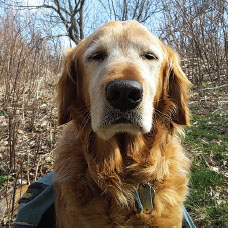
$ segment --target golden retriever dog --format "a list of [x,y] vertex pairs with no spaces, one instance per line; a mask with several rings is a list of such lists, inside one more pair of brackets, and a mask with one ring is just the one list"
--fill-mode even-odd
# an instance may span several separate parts
[[67,228],[138,227],[182,227],[182,205],[186,198],[189,168],[189,161],[180,144],[180,137],[182,133],[182,126],[189,125],[188,94],[190,83],[180,68],[178,56],[173,50],[151,34],[144,26],[135,21],[122,22],[114,21],[106,24],[68,51],[63,72],[58,84],[58,120],[60,125],[66,123],[63,138],[56,150],[55,171],[56,210],[57,226]]

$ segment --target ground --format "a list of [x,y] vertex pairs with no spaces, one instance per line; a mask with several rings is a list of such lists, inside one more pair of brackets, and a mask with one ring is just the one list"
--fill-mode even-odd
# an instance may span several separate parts
[[227,93],[228,84],[227,87],[220,87],[217,89],[195,89],[191,98],[190,107],[192,112],[191,121],[192,126],[186,130],[185,147],[192,160],[191,176],[189,188],[189,196],[186,203],[186,206],[194,221],[198,227],[228,227],[228,135],[228,98]]
[[[186,203],[186,207],[198,227],[228,227],[228,139],[228,85],[221,85],[214,89],[215,86],[207,85],[206,88],[192,88],[190,103],[191,115],[191,127],[185,129],[186,135],[184,146],[192,161],[192,165],[189,188],[189,195]],[[57,126],[57,113],[55,96],[56,94],[56,77],[55,80],[44,84],[42,91],[37,97],[35,101],[27,103],[25,109],[23,102],[19,102],[16,109],[4,106],[0,107],[0,164],[0,224],[10,224],[13,218],[12,211],[15,215],[16,205],[13,211],[11,207],[13,201],[12,196],[15,188],[19,188],[20,185],[29,184],[52,170],[53,160],[53,150],[58,140],[58,132],[61,130]],[[1,103],[4,103],[4,93],[1,89],[0,94]]]

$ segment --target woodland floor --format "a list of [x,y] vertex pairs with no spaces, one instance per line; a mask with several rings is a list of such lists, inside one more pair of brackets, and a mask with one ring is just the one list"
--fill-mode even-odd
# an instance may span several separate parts
[[[228,94],[228,85],[213,89],[208,86],[207,88],[193,89],[190,104],[190,108],[192,113],[191,122],[192,126],[186,129],[186,136],[184,146],[192,161],[189,196],[186,203],[186,208],[190,213],[197,227],[228,227]],[[57,126],[57,112],[55,99],[56,91],[54,82],[45,84],[44,90],[37,100],[35,109],[34,104],[28,104],[26,110],[23,110],[22,104],[18,104],[16,115],[18,115],[19,122],[16,129],[16,139],[13,143],[9,141],[9,116],[10,108],[0,108],[0,214],[0,226],[10,224],[15,213],[11,208],[12,202],[12,197],[15,187],[19,188],[20,185],[29,184],[41,177],[52,170],[53,160],[53,150],[58,140],[58,134],[60,130]],[[0,90],[0,104],[3,101],[4,95]],[[14,171],[9,172],[10,160],[12,161],[11,167],[15,167]]]

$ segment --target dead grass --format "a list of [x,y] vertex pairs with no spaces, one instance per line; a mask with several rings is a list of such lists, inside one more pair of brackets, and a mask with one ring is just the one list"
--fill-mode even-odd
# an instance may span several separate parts
[[56,107],[55,103],[56,91],[55,87],[58,80],[60,70],[61,57],[56,56],[57,53],[52,53],[48,41],[43,38],[33,27],[30,21],[21,23],[20,18],[10,13],[3,18],[0,18],[0,83],[0,100],[1,104],[0,111],[0,164],[0,222],[3,224],[11,224],[15,213],[15,198],[16,190],[22,186],[31,183],[52,170],[53,156],[52,151],[56,142],[57,127],[56,126]]

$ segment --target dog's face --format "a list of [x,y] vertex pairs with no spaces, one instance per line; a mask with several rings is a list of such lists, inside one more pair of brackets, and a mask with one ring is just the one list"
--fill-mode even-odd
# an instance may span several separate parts
[[[185,92],[187,81],[178,64],[178,61],[173,51],[150,33],[146,28],[136,21],[128,21],[126,22],[110,22],[102,27],[80,43],[76,48],[71,50],[66,60],[64,72],[59,84],[60,124],[70,120],[70,111],[68,111],[69,106],[79,106],[74,100],[81,99],[81,105],[87,107],[90,111],[91,125],[94,132],[103,139],[108,139],[117,133],[124,132],[135,134],[144,134],[150,132],[154,121],[153,118],[155,110],[162,112],[166,115],[170,113],[170,117],[176,123],[185,125],[187,122],[186,116],[187,108],[185,104],[186,96]],[[171,110],[166,110],[168,105]],[[172,112],[176,113],[174,116]]]
[[137,23],[121,22],[123,23],[112,23],[102,28],[102,33],[98,33],[95,40],[93,40],[83,55],[83,61],[85,65],[85,74],[87,81],[88,90],[91,107],[91,120],[93,130],[102,138],[109,138],[119,132],[127,132],[135,134],[140,133],[145,133],[149,132],[152,126],[153,102],[157,87],[157,84],[163,59],[162,49],[160,48],[158,40],[149,33],[141,24]]

